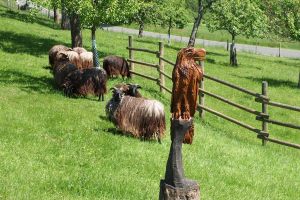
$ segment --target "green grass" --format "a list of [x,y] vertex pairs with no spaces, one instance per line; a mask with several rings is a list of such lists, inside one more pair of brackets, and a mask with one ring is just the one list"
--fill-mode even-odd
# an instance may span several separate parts
[[[272,35],[266,35],[266,38],[247,38],[243,36],[237,36],[236,38],[236,42],[242,44],[246,44],[264,46],[279,48],[281,42],[281,48],[286,48],[291,49],[300,50],[300,42],[291,40],[286,38],[279,38],[271,34]],[[226,31],[221,31],[209,32],[206,26],[207,25],[202,24],[199,28],[197,35],[197,38],[210,40],[217,41],[221,41],[226,42],[228,39],[230,43],[231,41],[231,35]],[[177,28],[171,29],[171,34],[174,35],[186,37],[190,37],[191,32],[193,27],[193,23],[189,23],[184,29],[179,29]],[[168,32],[168,28],[166,27],[162,27],[149,24],[145,24],[145,31],[157,32],[160,33],[167,34]],[[132,28],[134,29],[138,29],[139,25],[137,24],[132,24],[128,25],[124,25],[124,27]]]
[[[115,134],[114,125],[106,120],[104,108],[110,95],[106,95],[106,102],[98,102],[96,97],[72,99],[66,98],[61,91],[55,89],[52,75],[46,68],[48,64],[48,50],[55,44],[64,44],[70,46],[70,32],[53,29],[50,21],[42,18],[32,24],[23,22],[23,13],[10,12],[0,7],[0,132],[0,199],[158,199],[159,181],[163,178],[170,144],[170,138],[168,130],[161,145],[155,142],[142,142],[137,139]],[[300,150],[269,143],[264,148],[254,134],[220,118],[207,113],[205,120],[195,119],[196,132],[194,144],[183,146],[185,175],[200,182],[202,199],[289,199],[299,199],[300,187]],[[214,48],[207,48],[206,73],[260,93],[262,80],[269,80],[269,93],[272,100],[298,106],[300,101],[300,91],[297,87],[300,60],[266,57],[242,53],[238,55],[240,66],[236,68],[229,66],[227,52]],[[128,53],[125,48],[128,43],[127,36],[103,31],[97,31],[97,44],[102,58],[110,53],[127,57]],[[205,84],[206,89],[259,110],[261,105],[254,102],[254,99],[208,80]],[[140,91],[145,97],[157,99],[164,103],[167,114],[167,121],[169,130],[169,111],[170,95],[162,95],[155,84],[135,76],[130,82],[139,83],[144,88]],[[244,121],[260,129],[261,123],[254,121],[255,117],[207,97],[206,102],[208,106]],[[271,136],[300,144],[299,131],[270,125]],[[300,114],[270,107],[270,114],[280,120],[300,124]],[[157,41],[149,39],[134,39],[134,46],[153,49],[158,49]],[[181,47],[181,43],[165,48],[165,58],[175,61],[176,53]],[[135,58],[146,62],[157,63],[157,59],[147,54],[136,53]],[[83,31],[84,45],[87,49],[91,48],[90,31]],[[149,75],[158,76],[155,70],[136,66],[136,70]],[[120,78],[108,82],[110,86],[122,81]],[[166,70],[170,75],[172,67],[166,65]],[[167,86],[171,88],[171,83],[167,81]]]

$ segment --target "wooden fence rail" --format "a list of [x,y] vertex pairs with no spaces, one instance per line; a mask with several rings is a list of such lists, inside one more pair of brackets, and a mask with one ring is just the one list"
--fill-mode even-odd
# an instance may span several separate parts
[[[206,111],[222,118],[233,123],[251,131],[257,134],[257,138],[262,140],[263,145],[265,145],[267,141],[295,148],[300,149],[300,145],[283,141],[269,137],[268,123],[273,124],[281,126],[300,130],[300,126],[294,124],[283,122],[278,121],[271,119],[268,113],[269,106],[273,106],[290,110],[300,112],[300,107],[293,106],[272,101],[270,99],[268,95],[268,83],[263,80],[262,87],[262,93],[257,93],[252,91],[217,78],[204,74],[204,79],[200,82],[199,95],[199,103],[196,109],[200,112],[200,117],[204,118],[204,111]],[[133,37],[129,36],[129,47],[126,48],[129,50],[129,58],[128,60],[130,64],[132,74],[145,78],[152,81],[155,81],[160,88],[160,91],[164,93],[165,91],[172,94],[172,90],[165,86],[165,77],[172,81],[172,76],[166,73],[164,69],[165,68],[164,64],[166,63],[174,67],[175,63],[164,58],[164,47],[162,42],[159,42],[159,50],[155,51],[141,48],[134,48],[132,44],[132,38]],[[223,97],[208,91],[204,90],[204,85],[205,79],[213,81],[250,95],[254,97],[255,102],[261,103],[262,107],[261,111],[258,111],[239,104],[232,101]],[[256,120],[261,121],[262,125],[261,129],[256,128],[247,124],[208,107],[204,105],[204,100],[206,95],[214,98],[225,103],[240,109],[256,116]],[[138,51],[153,54],[155,54],[158,59],[158,64],[152,64],[140,61],[134,60],[134,51]],[[154,68],[156,68],[160,76],[157,78],[138,73],[134,71],[134,64],[137,64]],[[204,73],[204,62],[201,62],[201,67]]]

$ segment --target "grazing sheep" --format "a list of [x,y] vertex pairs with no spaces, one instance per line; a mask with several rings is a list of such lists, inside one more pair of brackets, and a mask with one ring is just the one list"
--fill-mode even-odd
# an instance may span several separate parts
[[142,87],[137,84],[128,84],[123,83],[115,85],[115,88],[117,88],[121,90],[124,94],[125,95],[141,98],[142,96],[138,90],[138,89],[142,89],[140,88]]
[[49,63],[51,66],[52,69],[54,66],[54,62],[56,58],[58,52],[63,50],[66,51],[72,50],[72,49],[67,47],[63,45],[54,45],[49,51]]
[[86,52],[88,51],[84,48],[80,47],[76,47],[72,49],[74,50],[72,51],[78,52],[76,53],[80,54],[84,52]]
[[150,100],[142,98],[138,98],[124,95],[123,91],[117,88],[113,88],[113,96],[106,106],[106,112],[109,119],[111,121],[124,133],[143,139],[156,139],[160,142],[166,128],[164,106],[159,102],[155,100]]
[[54,80],[58,88],[62,89],[65,82],[66,77],[72,72],[77,70],[77,67],[74,65],[68,62],[63,62],[55,66],[55,67],[53,71],[54,76]]
[[96,68],[87,68],[82,70],[78,69],[77,69],[68,74],[63,85],[63,89],[65,94],[70,97],[71,96],[86,96],[89,94],[99,96],[99,100],[100,100],[102,96],[102,101],[104,101],[104,95],[107,91],[106,87],[107,77],[107,76],[104,70]]
[[88,68],[92,68],[93,66],[93,53],[91,52],[83,52],[79,55],[80,59],[81,65],[80,64],[81,69]]
[[115,56],[111,55],[113,56],[108,56],[104,58],[103,63],[103,67],[104,69],[107,73],[108,77],[113,77],[114,75],[118,77],[118,75],[122,75],[123,80],[125,76],[129,78],[131,78],[131,74],[129,70],[129,66],[128,63],[125,58],[117,56]]
[[67,56],[69,63],[73,64],[74,65],[78,68],[81,69],[81,63],[79,55],[77,52],[70,50],[72,51],[66,51],[62,50],[57,53],[56,58],[54,62],[54,65],[56,65],[62,61],[61,58],[65,59],[65,56]]

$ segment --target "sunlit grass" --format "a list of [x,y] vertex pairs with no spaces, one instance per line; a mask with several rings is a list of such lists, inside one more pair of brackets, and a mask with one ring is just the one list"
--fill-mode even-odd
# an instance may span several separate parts
[[[169,118],[170,94],[162,95],[156,84],[138,77],[128,81],[140,84],[143,88],[141,92],[145,97],[157,99],[164,103],[167,116],[167,133],[161,145],[156,142],[142,142],[137,139],[120,135],[110,130],[114,128],[113,124],[106,120],[104,107],[111,94],[106,95],[106,102],[100,102],[94,97],[72,99],[65,97],[61,91],[56,90],[51,73],[46,68],[48,64],[48,50],[55,44],[64,44],[70,46],[70,31],[53,30],[51,23],[46,20],[31,24],[22,22],[17,12],[12,14],[2,7],[0,7],[0,145],[0,199],[158,199],[159,181],[163,178],[170,144],[169,127]],[[300,151],[270,143],[263,147],[255,134],[208,113],[204,120],[195,119],[196,131],[194,144],[183,146],[185,172],[187,176],[200,182],[202,199],[298,199],[300,191]],[[261,80],[269,80],[269,93],[272,100],[298,106],[300,101],[300,91],[297,86],[300,61],[288,59],[257,56],[243,53],[238,54],[239,67],[228,66],[228,53],[222,49],[208,48],[208,52],[205,70],[207,74],[223,79],[259,93],[261,89]],[[97,45],[101,57],[112,54],[128,57],[128,36],[99,30],[97,34]],[[259,110],[261,104],[255,103],[254,99],[208,80],[204,86],[208,90]],[[260,122],[255,121],[255,116],[249,116],[240,111],[210,98],[206,98],[206,105],[251,124],[260,127]],[[283,128],[270,126],[271,135],[291,142],[300,143],[299,131]],[[299,113],[270,108],[271,116],[289,122],[300,123]],[[134,38],[134,46],[158,50],[158,41]],[[165,58],[175,61],[177,51],[183,44],[175,44],[170,47],[165,47]],[[135,53],[135,59],[151,63],[158,63],[158,59],[153,55]],[[157,70],[136,65],[136,71],[158,77]],[[91,49],[90,31],[84,30],[84,47]],[[115,79],[108,82],[109,87],[124,80]],[[166,72],[171,74],[172,66],[166,65]],[[171,89],[171,82],[167,81],[167,86]]]

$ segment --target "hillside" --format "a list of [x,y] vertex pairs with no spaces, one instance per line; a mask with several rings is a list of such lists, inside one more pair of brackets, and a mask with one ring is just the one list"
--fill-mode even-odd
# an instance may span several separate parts
[[[0,199],[158,199],[159,182],[164,176],[166,163],[170,145],[169,126],[169,113],[170,95],[162,95],[155,84],[138,77],[126,81],[138,83],[143,87],[140,93],[149,98],[154,98],[164,103],[167,116],[168,125],[166,135],[161,144],[154,142],[144,142],[117,134],[112,123],[106,119],[104,108],[111,94],[107,94],[104,102],[98,102],[96,97],[80,98],[68,98],[55,88],[52,75],[48,69],[48,51],[54,44],[63,44],[70,46],[70,32],[53,28],[52,22],[42,17],[31,23],[24,22],[28,14],[8,10],[0,6],[0,131]],[[203,121],[196,117],[195,122],[196,134],[194,144],[183,146],[185,173],[187,177],[195,179],[200,183],[202,199],[259,199],[263,200],[284,199],[295,200],[299,198],[300,188],[300,150],[269,143],[265,146],[261,146],[261,142],[254,134],[208,113]],[[299,60],[265,57],[242,53],[238,55],[240,65],[236,68],[228,66],[228,53],[222,49],[208,48],[207,60],[205,65],[207,74],[223,79],[260,93],[262,80],[267,80],[270,86],[269,93],[273,100],[292,105],[300,106],[300,91],[297,87],[300,64]],[[128,36],[97,30],[97,46],[101,57],[112,54],[128,57]],[[260,106],[247,96],[211,82],[206,81],[206,89],[231,99],[238,103],[246,104],[260,111]],[[261,123],[255,121],[253,117],[207,97],[206,105],[223,112],[260,128]],[[277,138],[300,144],[299,131],[274,126],[270,126],[271,135]],[[276,118],[300,125],[300,114],[273,108],[270,113]],[[135,38],[134,46],[158,50],[158,45],[156,40]],[[175,61],[177,52],[182,46],[175,44],[165,48],[165,57]],[[143,54],[135,53],[135,59],[157,64],[157,58]],[[91,50],[90,31],[83,31],[84,47]],[[156,70],[136,66],[137,71],[157,76]],[[115,79],[109,82],[109,88],[123,80]],[[172,67],[166,65],[166,70],[170,75]],[[166,86],[172,87],[169,81]]]

